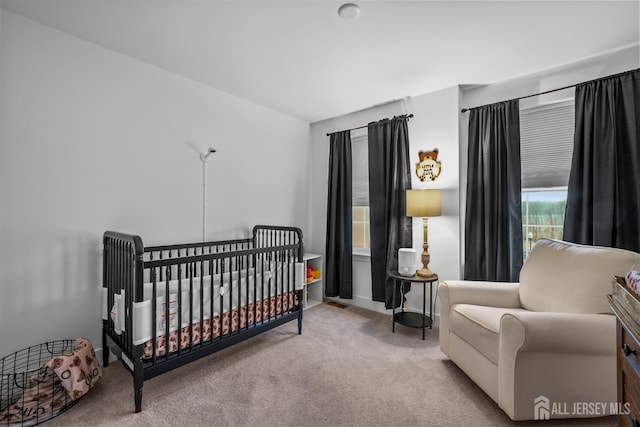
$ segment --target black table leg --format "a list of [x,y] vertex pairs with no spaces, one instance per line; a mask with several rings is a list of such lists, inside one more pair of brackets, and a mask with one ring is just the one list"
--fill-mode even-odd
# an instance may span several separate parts
[[425,282],[423,285],[423,309],[422,330],[422,339],[425,340],[426,319],[426,288],[427,284]]
[[397,281],[393,279],[393,286],[392,290],[393,294],[392,301],[392,333],[395,333],[395,305],[396,297],[395,299]]
[[430,291],[430,329],[434,328],[433,327],[433,312],[435,308],[433,298],[433,294],[432,289],[433,283],[432,281],[429,285]]

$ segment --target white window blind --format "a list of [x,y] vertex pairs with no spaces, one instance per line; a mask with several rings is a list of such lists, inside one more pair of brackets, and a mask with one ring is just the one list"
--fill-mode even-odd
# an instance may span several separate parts
[[568,183],[573,149],[574,125],[574,101],[571,100],[520,110],[521,164],[522,188],[533,188],[566,187]]
[[352,206],[369,206],[369,185],[368,152],[368,130],[365,128],[351,131],[352,155]]

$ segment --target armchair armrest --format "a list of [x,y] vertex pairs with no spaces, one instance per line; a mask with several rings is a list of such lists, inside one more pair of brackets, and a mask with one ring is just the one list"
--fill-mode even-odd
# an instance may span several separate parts
[[506,314],[501,318],[500,332],[501,336],[500,351],[504,350],[509,353],[522,352],[536,352],[585,354],[602,355],[615,354],[616,346],[615,317],[610,314],[592,314],[545,312],[515,312]]
[[608,314],[594,314],[523,311],[503,314],[500,324],[500,338],[498,358],[498,404],[513,420],[528,419],[532,410],[534,399],[541,394],[554,401],[572,402],[576,400],[605,402],[614,401],[616,396],[616,325],[615,316]]
[[449,307],[456,304],[468,304],[497,307],[512,308],[520,308],[519,291],[519,283],[493,282],[481,281],[449,280],[439,283],[439,293],[441,301],[441,307]]
[[440,301],[439,338],[440,348],[443,353],[449,356],[449,319],[451,306],[458,304],[467,304],[511,308],[520,308],[519,289],[519,283],[514,283],[479,281],[452,280],[440,282],[438,288],[438,296]]

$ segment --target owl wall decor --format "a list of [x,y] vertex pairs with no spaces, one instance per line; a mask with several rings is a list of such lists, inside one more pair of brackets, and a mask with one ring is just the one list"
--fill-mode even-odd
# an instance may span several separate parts
[[427,181],[433,181],[440,175],[441,171],[441,162],[437,160],[439,150],[437,148],[433,150],[425,152],[421,151],[419,153],[419,163],[416,164],[416,175],[422,182]]

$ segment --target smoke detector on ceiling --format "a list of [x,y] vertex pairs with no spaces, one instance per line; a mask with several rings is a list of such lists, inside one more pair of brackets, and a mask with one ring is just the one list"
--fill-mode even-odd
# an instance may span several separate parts
[[358,5],[354,3],[345,3],[338,9],[338,13],[340,17],[346,20],[355,19],[360,15],[360,9]]

